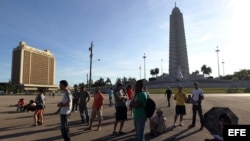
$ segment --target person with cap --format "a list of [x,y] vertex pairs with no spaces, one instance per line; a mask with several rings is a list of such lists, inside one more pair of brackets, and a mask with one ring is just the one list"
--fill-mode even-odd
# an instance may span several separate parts
[[[117,135],[120,134],[124,134],[124,132],[122,131],[125,120],[127,120],[127,107],[126,105],[127,95],[123,89],[123,86],[120,82],[119,84],[118,82],[117,87],[114,93],[115,103],[115,110],[116,108],[115,118],[113,134]],[[120,125],[119,132],[116,131],[117,126],[120,121]]]
[[164,115],[162,110],[161,109],[157,109],[159,110],[156,110],[156,114],[152,117],[150,119],[150,135],[153,136],[161,134],[165,132],[166,130],[166,117]]
[[192,124],[188,127],[191,128],[195,127],[196,119],[196,115],[197,111],[200,119],[201,126],[200,130],[203,130],[204,124],[204,119],[202,111],[202,107],[201,104],[203,99],[204,101],[204,95],[202,89],[199,88],[199,84],[200,83],[196,82],[194,84],[194,90],[192,91],[192,95],[193,103],[192,110],[193,114],[192,119]]
[[178,87],[178,92],[174,94],[174,100],[176,100],[175,114],[174,121],[174,125],[172,126],[176,127],[177,126],[176,122],[179,115],[180,115],[180,121],[179,126],[183,126],[184,125],[182,121],[183,121],[183,116],[187,114],[186,113],[185,103],[187,99],[186,93],[183,92],[183,87],[184,86],[180,85]]

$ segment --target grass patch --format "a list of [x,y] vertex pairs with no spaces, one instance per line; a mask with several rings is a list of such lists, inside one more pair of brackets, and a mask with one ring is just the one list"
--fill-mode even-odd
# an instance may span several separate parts
[[[205,94],[218,93],[250,93],[250,89],[248,88],[201,88]],[[152,94],[165,94],[166,89],[148,89],[149,93]],[[193,90],[193,88],[184,88],[183,91],[188,94],[191,94]],[[172,88],[173,93],[177,92],[177,88]]]

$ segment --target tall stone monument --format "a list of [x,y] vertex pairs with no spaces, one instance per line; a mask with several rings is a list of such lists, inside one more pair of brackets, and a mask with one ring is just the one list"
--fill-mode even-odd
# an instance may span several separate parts
[[184,79],[188,78],[189,74],[189,68],[187,52],[185,34],[184,25],[183,16],[178,7],[175,5],[170,16],[170,27],[169,46],[169,74],[170,78],[175,79],[179,79],[176,77],[179,77],[176,72],[181,70],[181,72],[179,72],[179,74],[181,73],[183,75],[183,79]]

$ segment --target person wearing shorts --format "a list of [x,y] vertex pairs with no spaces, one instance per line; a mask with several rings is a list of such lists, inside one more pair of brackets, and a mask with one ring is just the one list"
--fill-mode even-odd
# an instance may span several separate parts
[[90,123],[88,128],[85,129],[88,130],[92,130],[92,126],[93,122],[96,117],[98,118],[98,126],[96,130],[97,131],[101,130],[101,126],[103,118],[102,117],[102,111],[104,98],[103,95],[100,90],[100,87],[97,87],[95,91],[93,104],[92,107],[91,118]]
[[44,120],[43,115],[43,113],[45,105],[45,102],[44,89],[40,89],[39,91],[40,93],[36,96],[35,100],[36,106],[35,110],[36,109],[33,116],[34,118],[34,126],[41,125],[43,124],[43,118]]
[[175,111],[176,113],[174,119],[174,124],[173,126],[175,127],[179,124],[176,124],[177,119],[180,114],[180,121],[179,126],[183,126],[184,125],[182,121],[183,120],[183,116],[187,114],[186,113],[185,103],[187,99],[186,93],[183,92],[183,88],[180,84],[178,87],[178,91],[179,92],[175,93],[174,98],[175,101],[176,99],[176,104]]
[[[124,134],[124,132],[122,131],[124,124],[125,120],[127,120],[127,107],[126,105],[127,95],[123,89],[123,86],[120,82],[119,84],[118,82],[117,87],[114,94],[115,102],[115,110],[116,108],[114,127],[113,134],[117,135],[118,134]],[[120,125],[119,132],[116,131],[117,126],[120,121]]]

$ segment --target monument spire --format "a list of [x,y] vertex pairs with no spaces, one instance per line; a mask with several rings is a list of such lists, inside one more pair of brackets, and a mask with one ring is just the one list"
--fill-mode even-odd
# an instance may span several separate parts
[[[177,78],[176,72],[181,70],[181,73],[184,79],[188,78],[189,74],[188,54],[187,53],[186,41],[184,25],[183,15],[177,7],[176,7],[175,7],[172,12],[170,16],[170,27],[169,46],[169,76],[174,79]],[[176,6],[176,2],[175,1],[175,6]]]
[[175,8],[176,6],[176,1],[175,3]]

